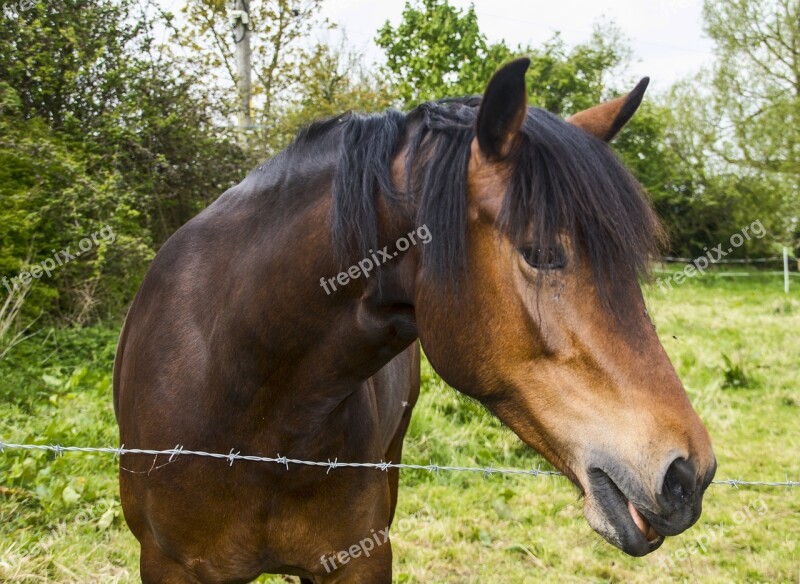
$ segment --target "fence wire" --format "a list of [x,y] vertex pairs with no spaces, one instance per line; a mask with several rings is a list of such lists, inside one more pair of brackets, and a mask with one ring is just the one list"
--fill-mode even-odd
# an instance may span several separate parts
[[[756,264],[774,262],[783,262],[784,260],[783,256],[771,256],[773,257],[753,258],[729,259],[718,259],[709,263],[714,264]],[[667,256],[660,258],[663,263],[695,263],[699,258],[688,258]],[[794,261],[800,259],[792,256],[788,256],[788,259]]]
[[[162,455],[169,456],[168,463],[174,462],[179,456],[198,456],[227,461],[231,467],[236,461],[262,462],[283,465],[288,471],[290,464],[295,465],[327,468],[326,474],[338,468],[371,468],[385,472],[390,469],[419,470],[433,473],[444,472],[467,472],[484,474],[484,477],[496,474],[507,475],[550,476],[563,476],[564,473],[536,468],[522,469],[495,468],[491,466],[477,467],[469,467],[428,464],[411,464],[387,462],[382,461],[377,463],[363,462],[342,462],[337,459],[325,461],[308,461],[286,457],[279,454],[275,457],[244,455],[231,449],[228,454],[207,452],[185,449],[182,445],[166,450],[127,448],[123,445],[119,447],[91,447],[63,446],[58,444],[42,445],[7,443],[0,441],[0,453],[10,450],[49,451],[59,457],[68,452],[113,454],[115,458],[125,455]],[[736,487],[785,487],[789,489],[800,486],[800,481],[790,480],[787,474],[785,481],[771,481],[730,479],[714,480],[712,484]]]

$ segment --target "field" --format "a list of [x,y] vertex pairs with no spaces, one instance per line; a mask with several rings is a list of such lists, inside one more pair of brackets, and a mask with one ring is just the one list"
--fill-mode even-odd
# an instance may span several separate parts
[[[631,559],[602,541],[586,524],[576,490],[562,477],[509,477],[405,471],[402,476],[400,503],[393,535],[395,581],[471,583],[532,582],[800,582],[800,489],[710,487],[699,523],[683,535],[668,539],[659,551],[643,559]],[[711,431],[719,464],[718,479],[800,480],[800,280],[795,279],[793,292],[786,297],[779,278],[764,276],[724,280],[707,274],[665,293],[654,286],[647,291],[649,308],[659,332],[697,410]],[[0,582],[138,582],[136,542],[126,529],[117,498],[116,467],[111,456],[69,454],[57,459],[48,454],[8,451],[0,455]],[[13,349],[0,364],[0,439],[8,442],[115,445],[116,431],[111,403],[111,366],[119,323],[87,329],[43,331]],[[424,363],[423,389],[406,444],[405,462],[528,468],[546,464],[480,407],[446,387]],[[262,582],[283,582],[281,577],[262,577]]]

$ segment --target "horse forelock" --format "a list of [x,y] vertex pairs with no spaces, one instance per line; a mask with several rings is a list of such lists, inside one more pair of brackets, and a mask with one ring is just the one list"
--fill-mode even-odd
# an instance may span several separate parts
[[[444,283],[455,284],[464,277],[467,260],[467,199],[469,158],[480,97],[470,97],[424,103],[407,114],[392,110],[372,115],[347,114],[312,124],[298,135],[290,149],[327,148],[334,142],[339,150],[333,185],[332,242],[337,256],[347,262],[364,256],[378,244],[378,196],[385,196],[389,202],[400,201],[416,208],[416,226],[427,225],[434,238],[422,251],[423,267]],[[519,144],[506,161],[511,170],[509,183],[497,186],[505,191],[498,227],[516,246],[531,245],[544,249],[558,246],[563,238],[568,238],[591,266],[593,280],[603,300],[613,297],[618,282],[646,275],[663,236],[661,226],[642,188],[607,144],[552,114],[537,108],[529,108]],[[401,152],[406,156],[404,181],[398,185],[396,158]]]

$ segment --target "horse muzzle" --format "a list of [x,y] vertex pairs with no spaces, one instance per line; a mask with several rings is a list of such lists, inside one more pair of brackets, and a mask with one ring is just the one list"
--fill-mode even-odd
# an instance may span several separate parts
[[680,534],[694,524],[700,516],[702,508],[702,498],[716,471],[715,459],[701,475],[692,459],[676,458],[667,465],[654,495],[644,486],[643,482],[632,475],[631,470],[614,466],[592,467],[588,470],[584,512],[589,525],[610,543],[631,556],[643,556],[659,548],[666,537]]

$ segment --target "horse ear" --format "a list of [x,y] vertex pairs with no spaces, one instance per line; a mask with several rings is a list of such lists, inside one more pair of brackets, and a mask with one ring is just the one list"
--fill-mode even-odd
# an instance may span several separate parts
[[645,76],[630,93],[612,100],[579,112],[568,118],[568,122],[583,129],[603,141],[610,142],[614,137],[630,119],[636,111],[641,103],[646,89],[649,83],[649,78]]
[[530,64],[530,58],[520,58],[505,65],[495,73],[489,83],[482,99],[476,122],[476,135],[480,149],[489,160],[501,159],[510,152],[527,115],[527,90],[525,80],[525,74]]

